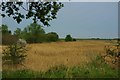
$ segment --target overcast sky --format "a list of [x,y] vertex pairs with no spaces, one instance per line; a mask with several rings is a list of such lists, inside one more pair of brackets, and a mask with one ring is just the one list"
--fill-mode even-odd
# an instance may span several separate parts
[[[60,37],[64,38],[67,34],[71,34],[73,37],[78,38],[110,38],[114,38],[118,37],[118,3],[116,2],[64,2],[64,7],[58,12],[57,19],[50,22],[51,27],[46,27],[44,28],[46,32],[56,32],[58,33]],[[10,30],[14,31],[17,27],[22,28],[22,29],[28,25],[33,21],[29,20],[24,20],[19,24],[18,24],[11,18],[5,17],[7,18],[3,18],[2,21],[3,24],[7,24],[8,25]]]

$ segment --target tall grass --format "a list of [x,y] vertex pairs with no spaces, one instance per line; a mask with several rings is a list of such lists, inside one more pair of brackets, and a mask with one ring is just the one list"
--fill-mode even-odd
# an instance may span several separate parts
[[28,54],[25,64],[24,62],[25,66],[26,66],[31,69],[35,71],[41,70],[44,71],[48,70],[50,67],[59,65],[63,64],[64,65],[72,67],[70,66],[84,65],[82,64],[87,63],[91,60],[90,59],[101,53],[102,55],[104,52],[104,47],[105,45],[109,45],[111,44],[104,41],[86,40],[88,41],[84,41],[68,42],[54,42],[50,43],[34,44],[28,44],[27,46],[29,47],[29,51],[27,52],[27,56]]
[[[11,67],[3,66],[3,72],[2,70],[3,76],[2,74],[3,78],[116,78],[120,77],[120,76],[118,76],[119,71],[118,68],[113,68],[108,64],[106,64],[101,56],[99,56],[101,54],[99,53],[103,54],[105,53],[104,48],[105,45],[111,45],[111,43],[104,41],[80,41],[76,42],[66,42],[68,43],[62,42],[49,43],[37,44],[32,44],[26,45],[30,48],[28,52],[27,53],[28,55],[24,64],[25,64],[26,68],[14,69],[9,68]],[[97,56],[95,55],[99,55]]]
[[58,66],[50,68],[49,70],[43,72],[41,71],[37,72],[37,71],[28,70],[24,70],[10,71],[3,71],[3,78],[119,78],[120,76],[118,74],[118,69],[114,69],[109,66],[108,64],[104,63],[101,57],[99,56],[96,57],[96,58],[89,63],[81,67],[79,66],[75,66],[70,68],[63,65]]

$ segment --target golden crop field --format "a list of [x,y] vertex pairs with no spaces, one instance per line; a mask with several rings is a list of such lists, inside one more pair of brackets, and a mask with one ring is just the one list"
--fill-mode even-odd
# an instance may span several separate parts
[[110,45],[112,44],[108,41],[100,40],[80,40],[82,41],[70,42],[58,42],[44,43],[28,44],[27,47],[28,51],[27,52],[27,56],[26,60],[24,64],[25,64],[26,68],[36,71],[43,71],[47,70],[51,67],[63,64],[64,65],[65,65],[69,67],[74,66],[79,66],[84,65],[90,61],[91,59],[95,58],[96,55],[104,54],[105,53],[104,48],[106,45]]

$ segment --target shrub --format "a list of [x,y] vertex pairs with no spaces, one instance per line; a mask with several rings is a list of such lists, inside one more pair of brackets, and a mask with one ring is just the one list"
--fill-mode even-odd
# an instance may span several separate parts
[[2,44],[5,45],[11,45],[15,42],[17,42],[18,38],[17,36],[6,34],[2,34]]
[[65,40],[66,42],[71,41],[73,40],[71,36],[72,35],[66,35]]
[[47,42],[54,42],[58,41],[59,37],[57,33],[53,32],[49,32],[51,33],[46,34]]
[[73,41],[76,41],[75,37],[74,39],[73,37]]
[[6,48],[3,50],[3,55],[2,60],[3,58],[3,64],[12,64],[13,65],[22,64],[25,59],[25,57],[28,55],[25,54],[27,50],[26,49],[26,48],[22,46],[17,44],[17,43],[10,45]]
[[38,37],[36,42],[39,43],[46,42],[46,35],[44,34],[39,34],[39,37]]
[[29,33],[23,34],[23,40],[24,38],[27,42],[28,43],[36,43],[49,42],[55,42],[59,40],[59,38],[58,34],[54,32],[49,32],[51,33],[44,34],[40,34],[34,35]]
[[120,41],[116,42],[116,44],[112,46],[105,46],[105,50],[106,52],[104,56],[101,56],[105,59],[107,57],[109,57],[110,58],[112,62],[110,63],[115,64],[117,63],[118,66],[120,54],[119,47],[120,49],[120,42],[118,42]]
[[26,40],[22,39],[20,39],[17,41],[17,45],[20,45],[21,47],[25,47],[27,44]]

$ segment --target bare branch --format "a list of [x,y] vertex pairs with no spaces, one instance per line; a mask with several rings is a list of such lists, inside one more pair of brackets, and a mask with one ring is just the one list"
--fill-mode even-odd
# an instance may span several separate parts
[[21,7],[26,11],[30,11],[24,7],[21,5]]

